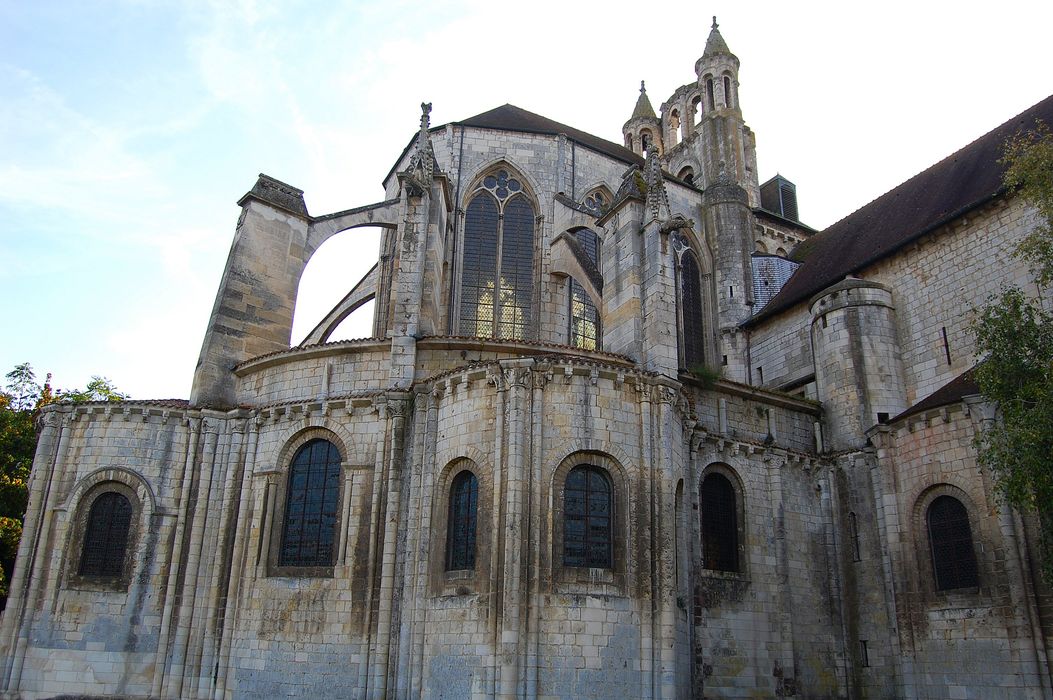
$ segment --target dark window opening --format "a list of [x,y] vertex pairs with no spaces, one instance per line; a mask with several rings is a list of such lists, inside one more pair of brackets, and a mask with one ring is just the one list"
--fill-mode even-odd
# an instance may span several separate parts
[[948,337],[946,327],[941,327],[941,331],[943,346],[944,351],[947,364],[950,365],[952,364],[951,355],[950,356]]
[[700,499],[701,507],[701,531],[703,566],[708,569],[722,571],[735,572],[739,571],[738,556],[738,521],[735,489],[728,478],[718,473],[709,473],[702,482]]
[[708,110],[711,111],[715,110],[715,103],[713,79],[709,77],[706,81],[706,91],[708,106]]
[[470,570],[475,568],[477,514],[478,508],[478,480],[471,471],[465,470],[456,476],[451,487],[448,520],[446,570]]
[[853,561],[861,561],[860,535],[859,533],[857,516],[854,512],[850,512],[848,518],[853,547]]
[[564,505],[563,562],[567,567],[612,568],[612,531],[613,513],[612,492],[610,481],[601,469],[583,464],[571,470],[566,479],[564,491]]
[[97,497],[90,507],[78,572],[80,576],[93,577],[120,577],[123,572],[133,509],[131,503],[124,495],[114,492],[106,492]]
[[758,379],[759,383],[763,384],[764,382],[763,369],[762,367],[757,367],[758,377]]
[[731,108],[733,105],[731,89],[731,82],[729,76],[724,76],[723,81],[724,85],[725,101],[725,107]]
[[867,640],[859,640],[860,659],[860,663],[861,667],[869,667],[870,665],[869,661],[868,646]]
[[298,449],[290,465],[279,566],[331,566],[334,561],[336,527],[341,469],[341,456],[336,446],[325,440],[315,438]]
[[695,255],[692,250],[686,250],[681,259],[680,284],[683,327],[684,366],[689,370],[705,363],[705,327],[702,296],[701,271]]
[[950,496],[939,496],[929,506],[927,516],[936,590],[940,591],[964,588],[974,588],[979,585],[978,572],[968,515],[965,507],[961,502]]

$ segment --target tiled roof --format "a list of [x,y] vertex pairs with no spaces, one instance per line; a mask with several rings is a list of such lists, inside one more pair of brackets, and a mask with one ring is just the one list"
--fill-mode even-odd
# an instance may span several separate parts
[[751,326],[813,296],[832,284],[894,253],[913,241],[1003,193],[1002,176],[1005,168],[999,163],[1007,138],[1034,127],[1036,120],[1053,124],[1053,95],[1010,120],[797,246],[791,253],[791,258],[803,262],[802,266],[768,305],[743,325]]
[[587,147],[618,160],[631,164],[644,165],[644,159],[623,146],[509,104],[506,104],[460,122],[454,122],[455,125],[531,133],[556,135],[563,133],[569,138]]

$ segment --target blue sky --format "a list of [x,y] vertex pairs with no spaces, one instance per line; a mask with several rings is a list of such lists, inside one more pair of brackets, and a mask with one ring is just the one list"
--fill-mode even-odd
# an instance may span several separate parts
[[[415,131],[422,99],[434,102],[433,124],[455,121],[508,102],[616,141],[644,78],[655,107],[692,76],[714,13],[719,15],[723,35],[742,63],[740,92],[744,116],[757,136],[761,180],[780,172],[796,183],[803,221],[824,227],[1049,94],[1048,26],[1053,25],[1053,3],[888,3],[860,8],[861,3],[621,3],[373,2],[160,1],[38,2],[0,0],[0,267],[5,289],[0,306],[7,334],[0,348],[0,371],[26,360],[61,387],[83,386],[92,374],[105,375],[136,398],[185,397],[238,215],[237,201],[261,171],[303,189],[311,213],[320,214],[378,201],[381,180]],[[373,264],[376,234],[356,230],[334,238],[315,255],[301,285],[294,342]]]

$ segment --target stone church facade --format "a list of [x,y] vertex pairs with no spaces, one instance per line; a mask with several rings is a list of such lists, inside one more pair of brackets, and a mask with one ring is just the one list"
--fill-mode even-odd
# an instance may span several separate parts
[[[245,197],[188,400],[50,406],[44,413],[19,559],[0,629],[0,677],[7,697],[34,698],[67,694],[147,698],[345,697],[354,698],[1051,697],[1053,598],[1036,574],[1035,524],[998,503],[989,475],[978,469],[972,439],[995,415],[971,382],[970,310],[1004,281],[1027,282],[1027,271],[1009,252],[1037,223],[1037,214],[1002,188],[998,160],[1005,137],[1053,116],[1051,97],[820,233],[799,223],[795,187],[782,177],[758,183],[754,139],[738,102],[738,62],[714,25],[693,77],[655,112],[643,88],[619,145],[509,105],[433,129],[425,106],[420,130],[386,177],[384,201],[323,216],[308,213],[301,191],[263,175]],[[383,227],[379,262],[298,347],[289,344],[299,278],[313,252],[333,234],[362,226]],[[373,338],[328,342],[340,321],[375,299]]]

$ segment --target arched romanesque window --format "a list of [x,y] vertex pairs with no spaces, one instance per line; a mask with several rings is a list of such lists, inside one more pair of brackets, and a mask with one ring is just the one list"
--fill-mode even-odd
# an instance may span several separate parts
[[700,516],[703,568],[721,571],[738,572],[740,568],[738,558],[738,525],[737,496],[734,487],[728,477],[718,472],[709,472],[702,481],[700,495]]
[[563,565],[569,567],[611,568],[613,564],[612,543],[613,503],[611,482],[603,469],[589,465],[578,465],[567,474],[564,489]]
[[113,491],[104,491],[93,501],[88,515],[78,570],[79,576],[97,578],[117,578],[123,574],[131,524],[134,509],[128,498],[121,494]]
[[693,184],[694,177],[693,168],[690,166],[686,166],[682,168],[678,174],[678,177],[685,182],[689,184]]
[[679,132],[681,126],[679,112],[676,110],[672,110],[669,117],[669,140],[668,144],[670,148],[676,146],[679,141]]
[[681,339],[684,367],[689,370],[693,369],[705,363],[705,324],[702,291],[702,280],[701,269],[696,254],[688,247],[683,252],[680,258],[679,293],[681,324]]
[[723,78],[724,90],[724,100],[726,108],[733,108],[732,90],[732,86],[730,77],[725,75]]
[[[600,348],[600,315],[598,309],[583,287],[574,279],[570,277],[569,302],[570,306],[568,315],[569,323],[568,337],[570,345],[587,350],[595,350]],[[599,236],[589,228],[579,228],[572,232],[582,247],[586,255],[597,269],[599,264]],[[601,192],[596,193],[602,197]]]
[[937,591],[979,587],[979,577],[968,514],[964,505],[956,498],[946,495],[941,495],[934,499],[927,509],[926,518],[928,526],[934,576]]
[[707,76],[706,81],[706,92],[708,107],[708,111],[712,112],[716,109],[715,100],[713,79],[711,76]]
[[522,183],[504,168],[484,177],[478,192],[469,201],[465,216],[460,295],[460,334],[476,337],[524,339],[533,327],[534,233],[535,207],[524,193]]
[[341,468],[341,455],[336,446],[324,439],[313,439],[304,444],[296,451],[289,468],[282,534],[278,565],[292,567],[309,567],[332,566],[334,562],[336,526],[339,503]]
[[477,516],[478,510],[478,479],[470,470],[463,470],[455,477],[450,490],[449,513],[447,524],[446,571],[470,570],[475,568]]

